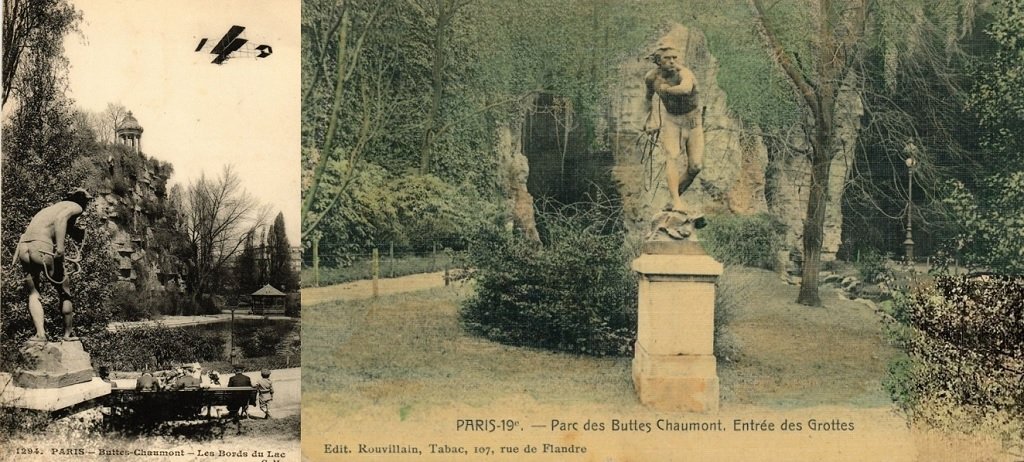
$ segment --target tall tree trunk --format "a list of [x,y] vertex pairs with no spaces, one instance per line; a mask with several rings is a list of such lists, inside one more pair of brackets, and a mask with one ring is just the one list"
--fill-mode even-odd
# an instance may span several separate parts
[[824,231],[824,224],[828,199],[828,184],[831,162],[830,157],[822,152],[826,149],[818,139],[815,143],[814,152],[810,158],[811,167],[810,186],[806,216],[803,229],[803,255],[802,278],[797,303],[810,306],[821,306],[821,301],[818,290],[818,280],[820,268],[820,260]]
[[456,11],[453,5],[450,10],[448,5],[444,3],[439,6],[440,12],[434,33],[432,64],[431,70],[432,90],[430,107],[425,124],[424,131],[420,146],[420,161],[419,174],[428,174],[432,157],[432,150],[435,139],[435,128],[440,117],[440,108],[444,87],[443,74],[445,63],[445,47],[444,38],[450,23]]

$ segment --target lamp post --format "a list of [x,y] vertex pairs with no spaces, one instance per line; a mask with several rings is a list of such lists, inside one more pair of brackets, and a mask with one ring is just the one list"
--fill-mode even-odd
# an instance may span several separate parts
[[917,164],[915,157],[918,148],[913,144],[909,144],[906,149],[908,156],[905,160],[908,170],[908,197],[905,235],[905,239],[903,243],[905,251],[905,261],[907,265],[912,265],[914,257],[914,242],[912,236],[912,207],[913,209],[912,194],[913,180],[915,168]]

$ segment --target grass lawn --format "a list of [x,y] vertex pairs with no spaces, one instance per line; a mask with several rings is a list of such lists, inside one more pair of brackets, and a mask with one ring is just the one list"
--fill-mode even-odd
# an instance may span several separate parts
[[525,393],[542,402],[580,402],[631,404],[634,400],[629,372],[630,358],[591,358],[502,345],[467,334],[457,322],[457,305],[469,290],[463,287],[436,289],[363,301],[315,305],[304,314],[303,345],[303,400],[345,389],[344,397],[331,406],[342,415],[355,412],[365,406],[388,402],[400,406],[442,406],[450,402],[484,405],[505,395]]
[[[343,416],[365,406],[389,403],[399,406],[443,405],[451,402],[481,405],[510,394],[525,394],[542,403],[586,403],[628,407],[638,405],[632,386],[630,357],[589,357],[502,345],[466,333],[458,323],[458,305],[471,289],[460,286],[358,301],[327,303],[305,309],[303,332],[303,388],[305,397],[345,390],[344,397],[333,408]],[[724,338],[731,358],[719,361],[723,406],[735,403],[787,407],[839,404],[859,406],[887,405],[889,401],[881,386],[888,362],[895,352],[885,341],[874,311],[864,303],[838,299],[833,291],[824,290],[829,307],[817,309],[795,305],[796,287],[782,284],[772,272],[740,268],[727,272],[728,288],[737,292]]]
[[[795,304],[798,289],[768,271],[732,267],[719,282],[731,294],[727,319],[718,347],[721,409],[718,414],[702,415],[656,412],[640,404],[631,384],[631,357],[587,357],[498,344],[469,334],[458,325],[458,305],[473,289],[464,285],[387,296],[376,299],[326,302],[303,310],[303,445],[310,460],[335,460],[322,449],[333,444],[410,444],[429,449],[429,443],[508,445],[539,444],[559,437],[560,444],[570,441],[588,446],[596,460],[750,460],[750,454],[771,455],[763,460],[1003,460],[988,456],[1002,452],[992,439],[964,437],[912,427],[895,411],[882,385],[890,361],[899,353],[887,342],[875,308],[868,303],[843,299],[836,290],[822,287],[823,308],[811,308]],[[596,420],[610,422],[612,418],[651,422],[666,414],[669,418],[702,421],[752,419],[774,422],[839,419],[857,424],[854,432],[679,433],[573,432],[563,433],[529,427],[509,434],[466,435],[455,431],[455,421],[465,418],[521,419],[524,425],[548,424],[552,419]],[[487,460],[583,460],[533,458],[508,455]],[[450,460],[437,453],[430,460]],[[773,447],[768,454],[752,449]],[[683,454],[701,454],[696,459],[684,458]]]

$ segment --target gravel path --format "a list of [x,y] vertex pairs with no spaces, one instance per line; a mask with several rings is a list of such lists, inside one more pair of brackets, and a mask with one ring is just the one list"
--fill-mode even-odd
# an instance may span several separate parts
[[[309,306],[331,301],[342,300],[355,300],[369,298],[373,296],[373,280],[361,280],[352,282],[316,288],[305,288],[301,290],[303,306]],[[396,293],[417,291],[437,287],[444,286],[444,272],[434,272],[391,278],[383,278],[378,280],[378,294],[382,296]]]

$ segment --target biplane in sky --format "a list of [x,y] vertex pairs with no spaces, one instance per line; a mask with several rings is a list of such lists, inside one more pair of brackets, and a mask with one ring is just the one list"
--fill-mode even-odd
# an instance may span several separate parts
[[[216,55],[211,63],[221,65],[227,60],[242,56],[257,58],[265,58],[272,54],[273,51],[270,45],[263,44],[253,47],[248,43],[248,39],[241,37],[245,27],[237,25],[233,25],[216,44],[210,50],[210,54]],[[202,51],[208,42],[208,38],[202,38],[194,51],[198,52]]]

